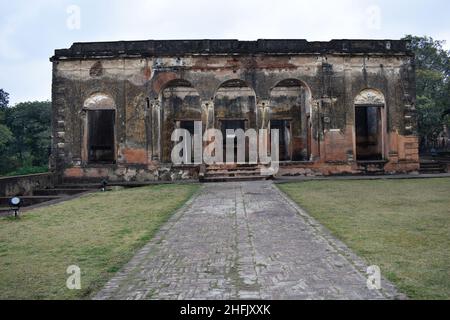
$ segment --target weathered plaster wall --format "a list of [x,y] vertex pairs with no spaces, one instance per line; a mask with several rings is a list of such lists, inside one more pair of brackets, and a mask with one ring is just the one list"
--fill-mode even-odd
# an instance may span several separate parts
[[[354,99],[363,89],[372,88],[382,93],[387,101],[384,107],[384,152],[387,163],[385,169],[389,172],[418,170],[416,123],[414,111],[415,91],[414,63],[412,54],[398,50],[392,53],[387,48],[382,52],[372,52],[361,45],[357,52],[345,51],[345,42],[340,50],[331,50],[335,44],[331,43],[325,52],[307,47],[302,53],[242,53],[226,54],[178,52],[156,56],[137,50],[135,54],[119,54],[105,58],[100,55],[102,45],[98,43],[97,51],[84,54],[73,51],[66,59],[60,51],[53,59],[53,119],[54,149],[51,161],[58,171],[71,178],[106,176],[117,179],[160,179],[160,163],[170,159],[170,134],[177,119],[202,119],[206,128],[218,127],[218,118],[247,118],[250,128],[265,128],[269,117],[292,117],[295,142],[303,151],[306,147],[306,127],[311,126],[311,155],[305,155],[305,160],[312,159],[318,171],[328,175],[327,166],[342,166],[331,173],[357,172],[359,167],[355,161]],[[86,142],[84,101],[94,93],[102,93],[110,96],[116,103],[116,134],[117,154],[116,163],[101,168],[87,164],[82,152]],[[277,87],[283,80],[294,79],[302,84],[300,89]],[[221,85],[237,80],[248,87],[236,88]],[[297,164],[300,173],[307,164]],[[308,114],[311,123],[305,122]],[[186,82],[193,86],[186,89]],[[289,171],[296,171],[291,165]],[[136,47],[144,46],[137,42]]]

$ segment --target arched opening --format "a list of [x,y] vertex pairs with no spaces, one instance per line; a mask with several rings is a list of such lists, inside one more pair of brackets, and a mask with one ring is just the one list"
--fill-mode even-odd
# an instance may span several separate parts
[[356,160],[361,161],[372,161],[383,160],[384,156],[384,139],[383,141],[384,124],[383,117],[384,119],[385,100],[384,95],[379,91],[371,89],[367,89],[362,91],[361,91],[355,99],[355,131],[356,153]]
[[88,163],[115,163],[115,129],[116,107],[113,99],[106,95],[98,93],[91,96],[84,102],[83,109],[86,113],[86,139],[87,159]]
[[[256,115],[255,111],[256,107],[256,95],[253,89],[248,86],[245,82],[239,79],[234,79],[222,83],[217,90],[214,99],[214,108],[215,128],[222,131],[223,139],[224,153],[225,155],[226,142],[234,141],[234,155],[237,156],[238,149],[237,142],[237,137],[234,135],[227,135],[226,130],[234,130],[241,129],[244,131],[251,128],[256,129]],[[247,139],[245,149],[245,158],[248,159],[248,141]]]
[[161,140],[162,156],[161,158],[163,162],[171,162],[171,152],[174,144],[171,140],[172,132],[177,128],[187,129],[192,136],[194,133],[194,122],[203,120],[202,119],[201,99],[197,91],[190,82],[182,79],[175,79],[166,84],[160,95],[162,114],[161,128],[162,128]]
[[296,79],[287,79],[280,82],[271,90],[270,97],[269,129],[278,129],[280,138],[279,147],[280,161],[306,161],[310,159],[311,151],[311,141],[312,133],[310,100],[311,96],[309,88],[301,81]]

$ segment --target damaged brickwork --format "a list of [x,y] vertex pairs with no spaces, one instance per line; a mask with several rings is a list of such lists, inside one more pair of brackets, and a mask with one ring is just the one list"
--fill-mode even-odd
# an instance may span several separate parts
[[53,140],[51,162],[53,170],[64,180],[95,180],[106,178],[116,181],[178,180],[198,178],[199,165],[175,166],[170,163],[170,153],[172,148],[171,133],[176,128],[192,129],[192,121],[202,121],[204,128],[280,129],[280,175],[319,175],[377,173],[415,173],[419,169],[417,128],[415,110],[415,76],[414,55],[404,40],[333,40],[329,42],[309,42],[305,40],[267,40],[249,41],[227,40],[149,40],[87,43],[75,43],[68,49],[56,50],[51,60],[53,67],[52,101],[53,105]]

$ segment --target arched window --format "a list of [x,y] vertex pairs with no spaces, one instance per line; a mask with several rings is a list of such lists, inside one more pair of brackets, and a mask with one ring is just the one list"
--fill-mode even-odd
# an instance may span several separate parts
[[87,159],[89,163],[115,163],[115,111],[116,109],[114,101],[111,97],[103,94],[94,94],[85,101],[83,108],[86,112],[87,116],[87,122],[86,126],[87,132]]
[[[214,108],[215,128],[222,131],[224,152],[226,154],[227,141],[233,141],[234,146],[232,148],[234,151],[235,161],[237,161],[238,147],[238,140],[236,135],[232,134],[227,134],[227,131],[242,129],[244,131],[251,128],[256,130],[256,95],[253,89],[249,87],[247,83],[240,79],[231,79],[221,84],[217,90],[214,97]],[[245,155],[245,159],[249,160],[249,147],[250,141],[247,137],[244,149]]]
[[383,118],[385,103],[384,95],[379,91],[372,89],[366,89],[361,91],[355,99],[355,127],[356,149],[356,159],[359,161],[374,161],[383,159]]
[[[181,79],[175,79],[166,84],[161,92],[162,112],[162,139],[161,143],[162,157],[162,161],[167,163],[171,161],[171,152],[174,144],[171,140],[172,131],[177,128],[186,129],[192,136],[194,133],[195,121],[202,121],[202,111],[201,107],[200,96],[196,90],[189,81]],[[192,152],[192,162],[194,155]]]
[[280,139],[279,143],[280,161],[301,161],[310,159],[311,149],[311,139],[312,133],[311,120],[310,91],[307,85],[301,81],[296,79],[286,79],[279,82],[272,89],[270,93],[270,129],[278,129]]

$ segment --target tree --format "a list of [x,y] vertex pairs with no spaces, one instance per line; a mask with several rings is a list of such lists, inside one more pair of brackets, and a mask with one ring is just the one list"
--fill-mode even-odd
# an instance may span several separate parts
[[418,126],[422,150],[434,145],[440,132],[442,132],[443,126],[450,123],[450,51],[446,51],[443,47],[444,41],[437,41],[430,37],[419,37],[408,35],[403,39],[410,41],[412,50],[415,51],[417,108],[419,122]]
[[12,172],[28,173],[45,170],[48,163],[49,150],[51,142],[51,104],[49,101],[41,102],[28,102],[20,103],[12,107],[9,106],[9,94],[0,88],[0,174],[6,174]]
[[9,103],[9,94],[2,89],[0,89],[0,111],[3,110],[7,108]]
[[442,111],[436,105],[435,101],[425,96],[417,96],[417,108],[419,127],[419,135],[421,138],[422,145],[434,147],[436,142],[439,135],[442,131]]
[[51,141],[51,103],[47,101],[45,102],[39,102],[26,102],[17,104],[12,108],[8,108],[6,114],[6,123],[15,138],[15,143],[10,147],[10,151],[16,156],[22,166],[45,166],[48,162],[48,152]]
[[5,120],[5,111],[8,106],[9,102],[9,94],[7,93],[2,89],[0,89],[0,153],[5,147],[5,146],[13,140],[13,137],[11,132],[8,127],[4,124]]
[[14,140],[13,135],[9,128],[5,124],[5,115],[9,102],[9,94],[2,89],[0,89],[0,154],[2,155],[0,158],[0,172],[6,170],[10,167],[10,163],[7,155],[8,151],[8,148]]
[[8,127],[2,124],[0,124],[0,151],[2,151],[12,140],[13,142],[13,137],[11,132],[8,128]]

